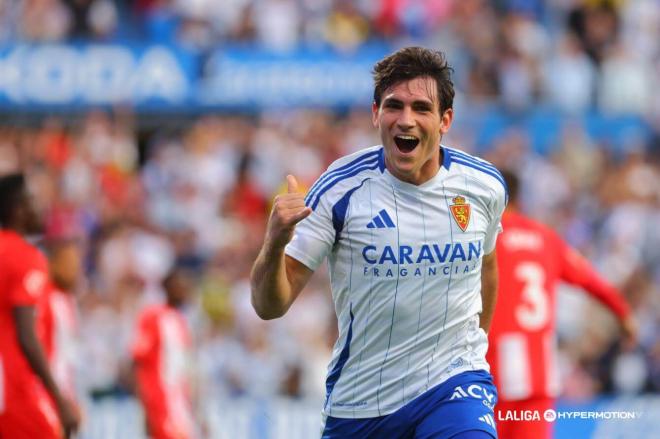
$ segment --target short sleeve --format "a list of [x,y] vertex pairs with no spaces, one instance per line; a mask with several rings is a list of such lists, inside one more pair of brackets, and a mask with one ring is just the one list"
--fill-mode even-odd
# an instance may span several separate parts
[[309,268],[314,271],[318,268],[330,251],[333,245],[335,237],[335,230],[333,226],[331,208],[326,197],[322,197],[311,214],[297,225],[295,229],[293,238],[290,243],[286,246],[285,253],[291,257],[299,261]]
[[305,199],[305,204],[312,208],[312,213],[297,225],[292,239],[285,249],[285,254],[296,259],[314,271],[331,251],[343,227],[345,211],[351,193],[365,181],[363,172],[378,169],[382,160],[382,147],[373,147],[341,158],[332,163],[311,187]]
[[495,248],[498,235],[503,231],[502,223],[501,222],[503,213],[506,206],[507,196],[505,187],[500,185],[496,187],[496,190],[492,192],[493,199],[491,203],[491,221],[487,228],[484,243],[484,254],[490,254]]
[[9,293],[9,299],[12,306],[34,306],[44,298],[48,284],[48,273],[47,275],[45,264],[40,264],[36,257],[28,254],[16,258]]

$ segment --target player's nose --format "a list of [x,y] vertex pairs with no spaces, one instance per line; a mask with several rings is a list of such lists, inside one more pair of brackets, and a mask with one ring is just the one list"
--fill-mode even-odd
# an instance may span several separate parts
[[414,117],[412,109],[408,106],[404,106],[404,107],[399,113],[397,120],[397,127],[402,130],[405,131],[415,126],[415,122]]

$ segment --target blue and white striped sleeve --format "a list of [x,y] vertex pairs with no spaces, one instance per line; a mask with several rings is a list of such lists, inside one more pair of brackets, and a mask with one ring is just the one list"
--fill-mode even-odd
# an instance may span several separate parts
[[331,250],[337,239],[344,217],[337,218],[333,207],[341,200],[347,202],[353,190],[361,185],[365,175],[378,169],[382,164],[382,149],[380,145],[362,150],[350,155],[342,157],[329,166],[327,170],[311,187],[305,199],[305,204],[313,210],[312,214],[297,225],[292,241],[286,246],[286,254],[298,260],[314,271],[318,267]]

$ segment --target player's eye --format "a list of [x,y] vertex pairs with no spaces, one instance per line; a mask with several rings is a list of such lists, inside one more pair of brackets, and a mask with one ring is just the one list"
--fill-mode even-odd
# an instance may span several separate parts
[[429,105],[425,104],[416,104],[418,105],[414,105],[413,108],[415,111],[423,113],[432,111],[431,107]]
[[383,106],[386,108],[391,109],[400,109],[404,106],[403,105],[402,103],[398,101],[393,101],[389,100],[385,102]]

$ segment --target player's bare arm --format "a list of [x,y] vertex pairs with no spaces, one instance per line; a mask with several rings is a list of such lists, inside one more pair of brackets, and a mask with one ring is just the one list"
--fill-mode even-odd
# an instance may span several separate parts
[[498,277],[496,250],[487,255],[484,255],[482,263],[481,284],[482,310],[480,317],[480,326],[487,333],[489,331],[497,299]]
[[639,329],[637,320],[635,316],[631,313],[624,318],[619,321],[620,329],[623,340],[627,348],[631,348],[635,346],[639,343]]
[[34,307],[30,306],[18,306],[13,308],[13,315],[17,331],[19,344],[23,353],[31,367],[55,402],[66,438],[70,437],[77,429],[80,421],[78,413],[74,407],[62,394],[59,390],[50,372],[50,369],[44,352],[37,338],[34,330],[35,324]]
[[298,192],[298,185],[295,177],[288,175],[287,179],[288,189],[286,194],[279,195],[275,198],[271,214],[268,223],[264,243],[254,264],[250,275],[252,304],[259,317],[266,320],[280,317],[285,314],[313,273],[307,266],[284,254],[285,247],[292,238],[296,224],[311,214],[311,208],[305,206],[304,195]]

